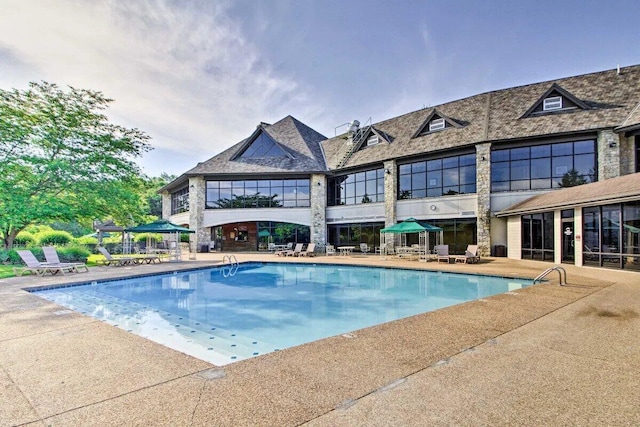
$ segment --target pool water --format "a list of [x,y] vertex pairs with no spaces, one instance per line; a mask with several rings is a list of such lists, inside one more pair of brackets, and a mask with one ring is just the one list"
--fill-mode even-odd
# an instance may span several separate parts
[[267,263],[246,263],[236,267],[220,267],[37,291],[44,298],[198,358],[220,365],[371,326],[528,286],[531,281],[449,273],[398,269],[326,265]]

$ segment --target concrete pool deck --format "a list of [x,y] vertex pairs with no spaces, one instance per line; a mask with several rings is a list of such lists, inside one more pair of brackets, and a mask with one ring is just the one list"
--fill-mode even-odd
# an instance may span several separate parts
[[[42,299],[21,289],[36,286],[88,281],[219,264],[223,254],[198,254],[198,261],[127,267],[94,267],[87,273],[57,277],[20,277],[0,280],[0,425],[67,426],[89,425],[348,426],[494,425],[639,425],[640,417],[640,273],[566,266],[569,286],[559,287],[556,274],[550,275],[551,282],[463,304],[326,339],[220,367],[183,354]],[[240,262],[255,260],[377,265],[533,278],[551,264],[486,257],[480,264],[444,264],[382,259],[376,256],[281,258],[267,254],[235,254]]]

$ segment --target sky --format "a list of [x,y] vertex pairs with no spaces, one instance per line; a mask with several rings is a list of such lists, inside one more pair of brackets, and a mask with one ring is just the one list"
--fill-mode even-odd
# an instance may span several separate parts
[[352,120],[377,122],[406,113],[485,92],[640,63],[640,2],[636,0],[527,0],[313,0],[175,0],[0,0],[0,89],[26,89],[30,81],[42,81],[99,91],[114,100],[107,113],[111,122],[142,130],[151,137],[152,151],[135,160],[147,176],[179,175],[249,136],[261,122],[274,123],[289,114],[329,138],[346,130],[343,125]]

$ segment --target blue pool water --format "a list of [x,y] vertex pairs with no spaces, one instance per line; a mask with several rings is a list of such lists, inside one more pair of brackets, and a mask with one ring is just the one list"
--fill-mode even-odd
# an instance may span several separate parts
[[217,365],[222,365],[258,355],[457,304],[529,286],[531,281],[491,277],[410,270],[330,265],[247,263],[236,268],[221,267],[38,291],[40,296],[128,331]]

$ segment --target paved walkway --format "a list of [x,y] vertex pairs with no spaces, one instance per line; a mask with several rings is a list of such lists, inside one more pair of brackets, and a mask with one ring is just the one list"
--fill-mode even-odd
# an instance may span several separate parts
[[[214,265],[223,259],[221,254],[198,254],[198,261],[150,266],[92,268],[90,272],[61,278],[13,278],[0,281],[0,425],[69,426],[87,425],[318,426],[528,425],[640,425],[640,274],[567,266],[569,286],[547,283],[357,331],[350,337],[338,336],[250,359],[219,368],[48,302],[21,290],[26,287]],[[549,264],[489,258],[477,265],[423,263],[354,256],[350,257],[321,257],[286,261],[381,265],[534,277]],[[240,261],[254,260],[285,261],[270,255],[236,254]]]

